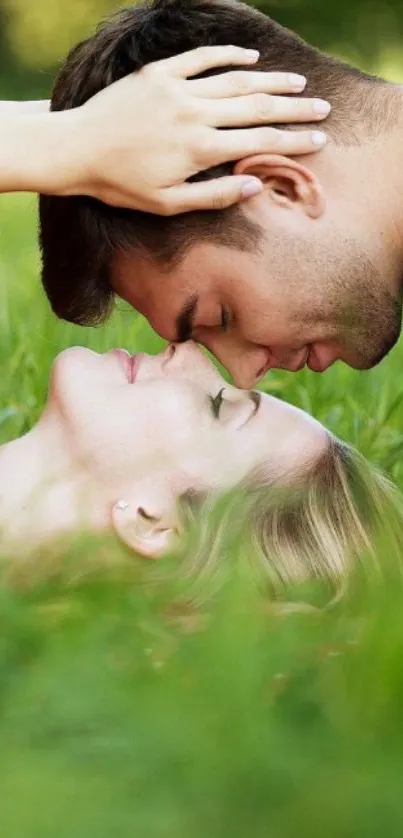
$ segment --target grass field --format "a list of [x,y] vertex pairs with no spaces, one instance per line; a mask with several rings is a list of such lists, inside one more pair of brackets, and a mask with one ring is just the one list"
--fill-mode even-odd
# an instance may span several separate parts
[[[68,572],[70,556],[59,573],[19,577],[18,586],[5,583],[0,593],[0,819],[2,834],[10,838],[134,838],[228,838],[334,838],[399,838],[403,833],[401,778],[403,770],[403,598],[397,561],[385,532],[378,557],[388,570],[383,587],[373,585],[358,573],[345,600],[330,611],[274,617],[262,592],[234,561],[234,573],[213,602],[204,605],[199,614],[176,612],[174,602],[182,590],[180,581],[156,585],[155,568],[145,564],[117,571],[79,572],[81,556],[85,566],[85,544],[74,558],[74,573]],[[42,411],[52,358],[67,345],[82,344],[101,351],[116,346],[155,351],[161,344],[143,321],[122,305],[108,326],[92,331],[57,323],[50,313],[38,280],[35,203],[29,197],[0,197],[0,443],[26,431]],[[384,469],[403,489],[403,346],[398,347],[378,369],[360,374],[338,365],[321,377],[307,371],[296,374],[271,373],[263,387],[306,409]],[[306,592],[308,597],[321,596],[313,588]]]

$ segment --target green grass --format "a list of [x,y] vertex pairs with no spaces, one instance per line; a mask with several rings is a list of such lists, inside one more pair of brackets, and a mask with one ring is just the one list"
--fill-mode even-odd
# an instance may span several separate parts
[[[88,570],[88,544],[65,556],[59,568],[26,570],[5,578],[0,593],[0,824],[6,838],[138,838],[233,838],[380,838],[399,838],[403,833],[401,790],[403,734],[403,599],[398,563],[385,532],[378,556],[386,571],[382,587],[358,572],[345,599],[331,610],[277,616],[270,608],[264,592],[249,578],[236,556],[221,556],[232,570],[218,595],[197,610],[184,604],[191,594],[182,580],[158,582],[158,566],[142,562],[111,570]],[[141,319],[122,305],[106,328],[81,330],[55,321],[40,290],[35,234],[35,203],[24,196],[0,198],[0,443],[24,432],[37,418],[43,405],[52,358],[63,348],[76,342],[101,351],[117,345],[154,351],[161,344]],[[403,350],[401,346],[376,370],[358,374],[340,365],[319,377],[306,370],[296,375],[272,373],[265,382],[265,388],[306,409],[380,465],[402,486],[403,414]],[[299,595],[319,602],[324,592],[309,585]]]

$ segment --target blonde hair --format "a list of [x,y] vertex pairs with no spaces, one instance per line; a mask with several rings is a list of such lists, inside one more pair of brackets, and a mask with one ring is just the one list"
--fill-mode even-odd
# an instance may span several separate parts
[[[370,464],[356,450],[330,436],[325,452],[296,479],[293,486],[278,488],[261,472],[253,474],[245,485],[226,498],[216,499],[206,497],[202,500],[186,497],[186,513],[193,532],[190,549],[181,570],[204,576],[217,568],[218,559],[233,552],[234,545],[242,545],[242,551],[275,587],[314,578],[339,584],[364,555],[371,558],[373,567],[377,568],[376,538],[388,524],[390,514],[399,525],[393,530],[395,540],[400,542],[403,518],[403,503],[399,492],[381,472]],[[389,526],[388,531],[389,540],[392,531]]]

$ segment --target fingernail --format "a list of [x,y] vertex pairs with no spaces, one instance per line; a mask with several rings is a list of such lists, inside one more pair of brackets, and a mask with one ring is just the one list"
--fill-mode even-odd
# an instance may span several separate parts
[[260,180],[256,178],[257,179],[252,179],[246,182],[243,186],[241,192],[242,197],[246,199],[256,195],[263,191],[263,184]]
[[247,49],[244,51],[247,59],[253,61],[257,61],[260,55],[260,51],[253,49]]
[[318,146],[323,146],[325,145],[327,141],[327,137],[325,133],[317,131],[313,132],[312,133],[311,138],[313,145]]
[[307,80],[305,76],[291,73],[290,75],[289,73],[289,81],[291,86],[296,89],[301,90],[306,86]]
[[320,99],[313,99],[313,105],[315,112],[319,115],[326,115],[330,113],[331,107],[330,103],[324,100]]

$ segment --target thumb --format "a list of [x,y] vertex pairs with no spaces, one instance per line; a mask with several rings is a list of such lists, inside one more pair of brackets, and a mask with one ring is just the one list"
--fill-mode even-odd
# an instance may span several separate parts
[[172,214],[198,210],[220,210],[257,195],[263,191],[263,183],[256,177],[240,176],[231,176],[193,183],[186,183],[180,186],[170,187],[164,191],[164,203],[168,214]]

